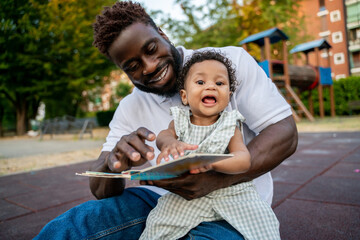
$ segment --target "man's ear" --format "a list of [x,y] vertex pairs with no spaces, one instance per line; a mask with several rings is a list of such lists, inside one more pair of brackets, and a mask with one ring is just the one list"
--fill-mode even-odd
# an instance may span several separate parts
[[184,106],[185,105],[186,106],[188,104],[186,92],[184,89],[181,89],[180,92],[181,99]]
[[170,41],[166,34],[164,33],[160,27],[158,27],[158,31],[161,36],[168,41]]

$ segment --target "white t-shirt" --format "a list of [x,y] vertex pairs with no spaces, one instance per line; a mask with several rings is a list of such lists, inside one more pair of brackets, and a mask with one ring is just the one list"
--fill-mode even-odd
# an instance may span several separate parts
[[[243,49],[239,47],[225,47],[221,48],[204,48],[199,50],[214,49],[219,51],[231,60],[236,71],[237,80],[239,84],[236,89],[227,108],[228,112],[236,108],[245,117],[244,132],[245,144],[249,143],[252,138],[268,126],[277,122],[291,115],[292,113],[290,107],[284,99],[279,93],[277,88],[258,65],[254,59]],[[165,97],[150,93],[145,93],[134,87],[134,91],[120,102],[112,120],[109,125],[110,131],[103,146],[102,151],[111,151],[123,135],[126,135],[136,130],[140,127],[145,127],[158,135],[161,130],[166,129],[172,119],[169,109],[173,106],[181,105],[180,97],[177,93],[174,97]],[[273,195],[273,184],[270,172],[254,179],[256,188],[262,199],[271,204]],[[179,47],[178,50],[183,52],[185,62],[188,56],[192,55],[193,50],[188,50],[183,47]],[[151,186],[144,186],[162,195],[167,192],[166,190]],[[155,157],[159,154],[155,141],[146,143],[155,149]],[[156,157],[150,163],[156,165]]]

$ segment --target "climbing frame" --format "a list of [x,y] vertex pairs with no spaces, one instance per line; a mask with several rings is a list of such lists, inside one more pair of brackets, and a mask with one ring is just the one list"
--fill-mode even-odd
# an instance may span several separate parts
[[[279,89],[281,93],[284,92],[285,98],[291,106],[294,118],[298,122],[301,118],[300,114],[304,114],[309,121],[314,121],[314,117],[308,110],[305,106],[292,88],[289,73],[289,64],[287,58],[288,55],[286,42],[288,39],[287,35],[278,28],[274,28],[252,35],[246,38],[239,43],[247,51],[247,43],[254,43],[261,48],[261,60],[259,64],[263,69],[267,75],[276,85]],[[278,43],[276,42],[282,41],[282,50],[283,60],[275,60],[271,59],[271,44]],[[274,73],[274,65],[281,66],[281,73]]]

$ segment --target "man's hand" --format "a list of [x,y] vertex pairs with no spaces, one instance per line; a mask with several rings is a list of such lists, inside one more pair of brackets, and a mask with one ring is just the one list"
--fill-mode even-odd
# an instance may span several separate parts
[[145,128],[142,127],[128,135],[123,136],[109,155],[107,159],[108,168],[113,172],[120,172],[129,169],[134,166],[139,166],[154,158],[154,150],[152,147],[145,144],[145,140],[154,141],[156,138],[155,134]]
[[[154,158],[154,149],[151,147],[145,144],[145,140],[154,141],[156,137],[154,133],[145,128],[140,128],[128,135],[122,137],[111,152],[102,152],[97,161],[96,160],[89,170],[103,172],[120,172],[129,169],[134,166],[139,166],[145,163],[145,162]],[[90,188],[94,196],[99,199],[110,197],[122,194],[125,187],[125,183],[124,179],[98,178],[90,178]]]
[[211,171],[203,173],[195,174],[186,173],[179,177],[175,178],[153,181],[140,181],[140,185],[153,185],[162,188],[179,195],[187,200],[191,200],[197,198],[202,197],[215,190],[229,186],[230,184],[226,179],[235,175],[228,175]]

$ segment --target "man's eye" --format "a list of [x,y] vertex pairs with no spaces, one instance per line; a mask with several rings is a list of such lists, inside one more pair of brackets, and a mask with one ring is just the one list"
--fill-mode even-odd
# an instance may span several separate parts
[[137,70],[139,66],[139,64],[137,63],[132,63],[127,66],[129,67],[126,67],[125,72],[133,72]]
[[206,83],[202,80],[199,80],[195,82],[200,85],[202,85]]
[[157,47],[156,43],[152,42],[154,43],[150,43],[148,46],[147,50],[147,54],[151,54],[155,52],[157,48]]

